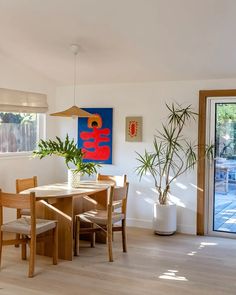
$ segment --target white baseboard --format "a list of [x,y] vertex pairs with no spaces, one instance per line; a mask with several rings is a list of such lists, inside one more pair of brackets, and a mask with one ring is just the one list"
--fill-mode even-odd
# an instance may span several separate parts
[[194,225],[178,224],[177,225],[177,232],[185,234],[196,235],[196,227]]
[[[127,226],[135,227],[140,228],[152,229],[152,221],[150,220],[139,219],[131,218],[127,218]],[[195,235],[196,233],[196,229],[194,225],[177,224],[177,232],[180,233]]]
[[137,219],[133,218],[127,218],[127,226],[142,228],[144,228],[151,229],[152,227],[152,221],[148,220]]

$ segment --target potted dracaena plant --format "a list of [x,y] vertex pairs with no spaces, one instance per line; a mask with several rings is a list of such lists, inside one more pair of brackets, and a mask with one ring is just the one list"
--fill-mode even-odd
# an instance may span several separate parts
[[152,176],[158,196],[158,200],[154,204],[154,210],[153,225],[155,233],[165,235],[173,234],[176,230],[176,205],[170,202],[170,192],[171,184],[179,177],[189,170],[194,168],[198,161],[200,160],[197,153],[199,148],[204,148],[204,157],[211,158],[213,154],[213,146],[208,146],[200,147],[196,144],[193,144],[184,134],[185,127],[189,125],[191,120],[195,120],[198,114],[192,110],[191,104],[185,107],[173,102],[171,105],[166,104],[169,114],[166,124],[162,124],[162,130],[156,132],[158,133],[154,136],[153,147],[153,152],[148,152],[146,149],[143,154],[137,153],[137,157],[138,165],[136,170],[141,179],[144,175],[148,174]]
[[[68,185],[71,187],[78,187],[80,180],[80,176],[87,174],[89,176],[97,172],[97,168],[101,165],[91,162],[83,162],[84,154],[82,149],[78,148],[74,140],[75,139],[70,140],[68,134],[63,142],[59,137],[56,137],[56,140],[40,140],[38,144],[38,150],[33,151],[34,157],[38,157],[41,159],[47,156],[55,155],[65,158],[65,163],[68,169]],[[71,164],[73,167],[72,169]]]

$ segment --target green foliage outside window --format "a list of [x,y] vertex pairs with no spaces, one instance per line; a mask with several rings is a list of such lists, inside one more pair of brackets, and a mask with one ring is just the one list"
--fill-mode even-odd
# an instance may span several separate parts
[[234,159],[236,156],[236,104],[234,103],[224,103],[220,104],[216,104],[216,136],[215,153],[217,157],[222,157],[230,159]]
[[18,113],[4,112],[0,112],[0,123],[11,123],[20,124],[32,122],[36,120],[36,114],[26,113]]

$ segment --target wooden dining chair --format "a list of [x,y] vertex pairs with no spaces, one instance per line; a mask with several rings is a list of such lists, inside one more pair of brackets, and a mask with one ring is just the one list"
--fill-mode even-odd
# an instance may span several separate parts
[[[104,181],[108,180],[113,182],[115,186],[114,193],[113,202],[112,207],[113,205],[113,210],[121,212],[126,216],[126,210],[127,198],[123,198],[125,197],[120,192],[120,187],[124,187],[127,182],[127,177],[125,174],[121,175],[108,175],[100,174],[98,173],[96,177],[97,180],[104,180]],[[91,239],[91,246],[94,247],[94,243],[93,245],[95,239]],[[118,231],[121,228],[117,226],[116,226]],[[113,233],[115,230],[113,227],[113,229]],[[112,238],[114,238],[114,234],[112,236]],[[126,222],[126,219],[123,221]]]
[[[41,234],[52,230],[53,238],[53,264],[57,264],[58,256],[58,232],[57,221],[54,220],[36,219],[36,204],[35,193],[25,194],[18,194],[4,193],[0,191],[0,265],[1,267],[2,249],[3,245],[11,245],[22,244],[22,260],[27,258],[26,244],[29,243],[30,250],[29,259],[29,266],[28,277],[33,277],[34,275],[35,264],[36,246],[36,239]],[[30,209],[30,217],[26,216],[17,219],[3,224],[3,208],[26,209]],[[18,234],[18,238],[12,239],[3,239],[3,232]]]
[[[102,230],[106,233],[109,261],[111,262],[113,261],[112,240],[112,235],[113,231],[122,231],[122,238],[123,252],[127,252],[126,231],[126,205],[128,193],[128,188],[129,184],[126,182],[124,186],[119,188],[118,192],[120,196],[123,196],[123,204],[121,212],[115,212],[113,206],[113,202],[115,187],[111,186],[108,198],[107,204],[107,208],[103,210],[97,209],[92,210],[79,214],[75,216],[75,234],[74,255],[77,256],[79,251],[79,234],[89,233],[93,232],[94,234],[98,231]],[[83,228],[79,226],[81,221],[93,224],[93,227],[87,228]],[[121,222],[121,226],[115,227],[116,222]]]

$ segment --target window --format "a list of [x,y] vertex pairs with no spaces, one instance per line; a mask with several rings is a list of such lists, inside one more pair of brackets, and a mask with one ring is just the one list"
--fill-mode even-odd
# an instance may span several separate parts
[[0,112],[0,153],[10,153],[29,152],[33,151],[36,147],[37,143],[39,139],[44,137],[43,131],[44,129],[44,119],[45,115],[41,114],[33,113],[22,113],[4,112]]
[[45,114],[48,108],[47,102],[47,98],[45,94],[36,93],[0,88],[0,155],[16,155],[31,152],[36,149],[38,140],[45,137]]

